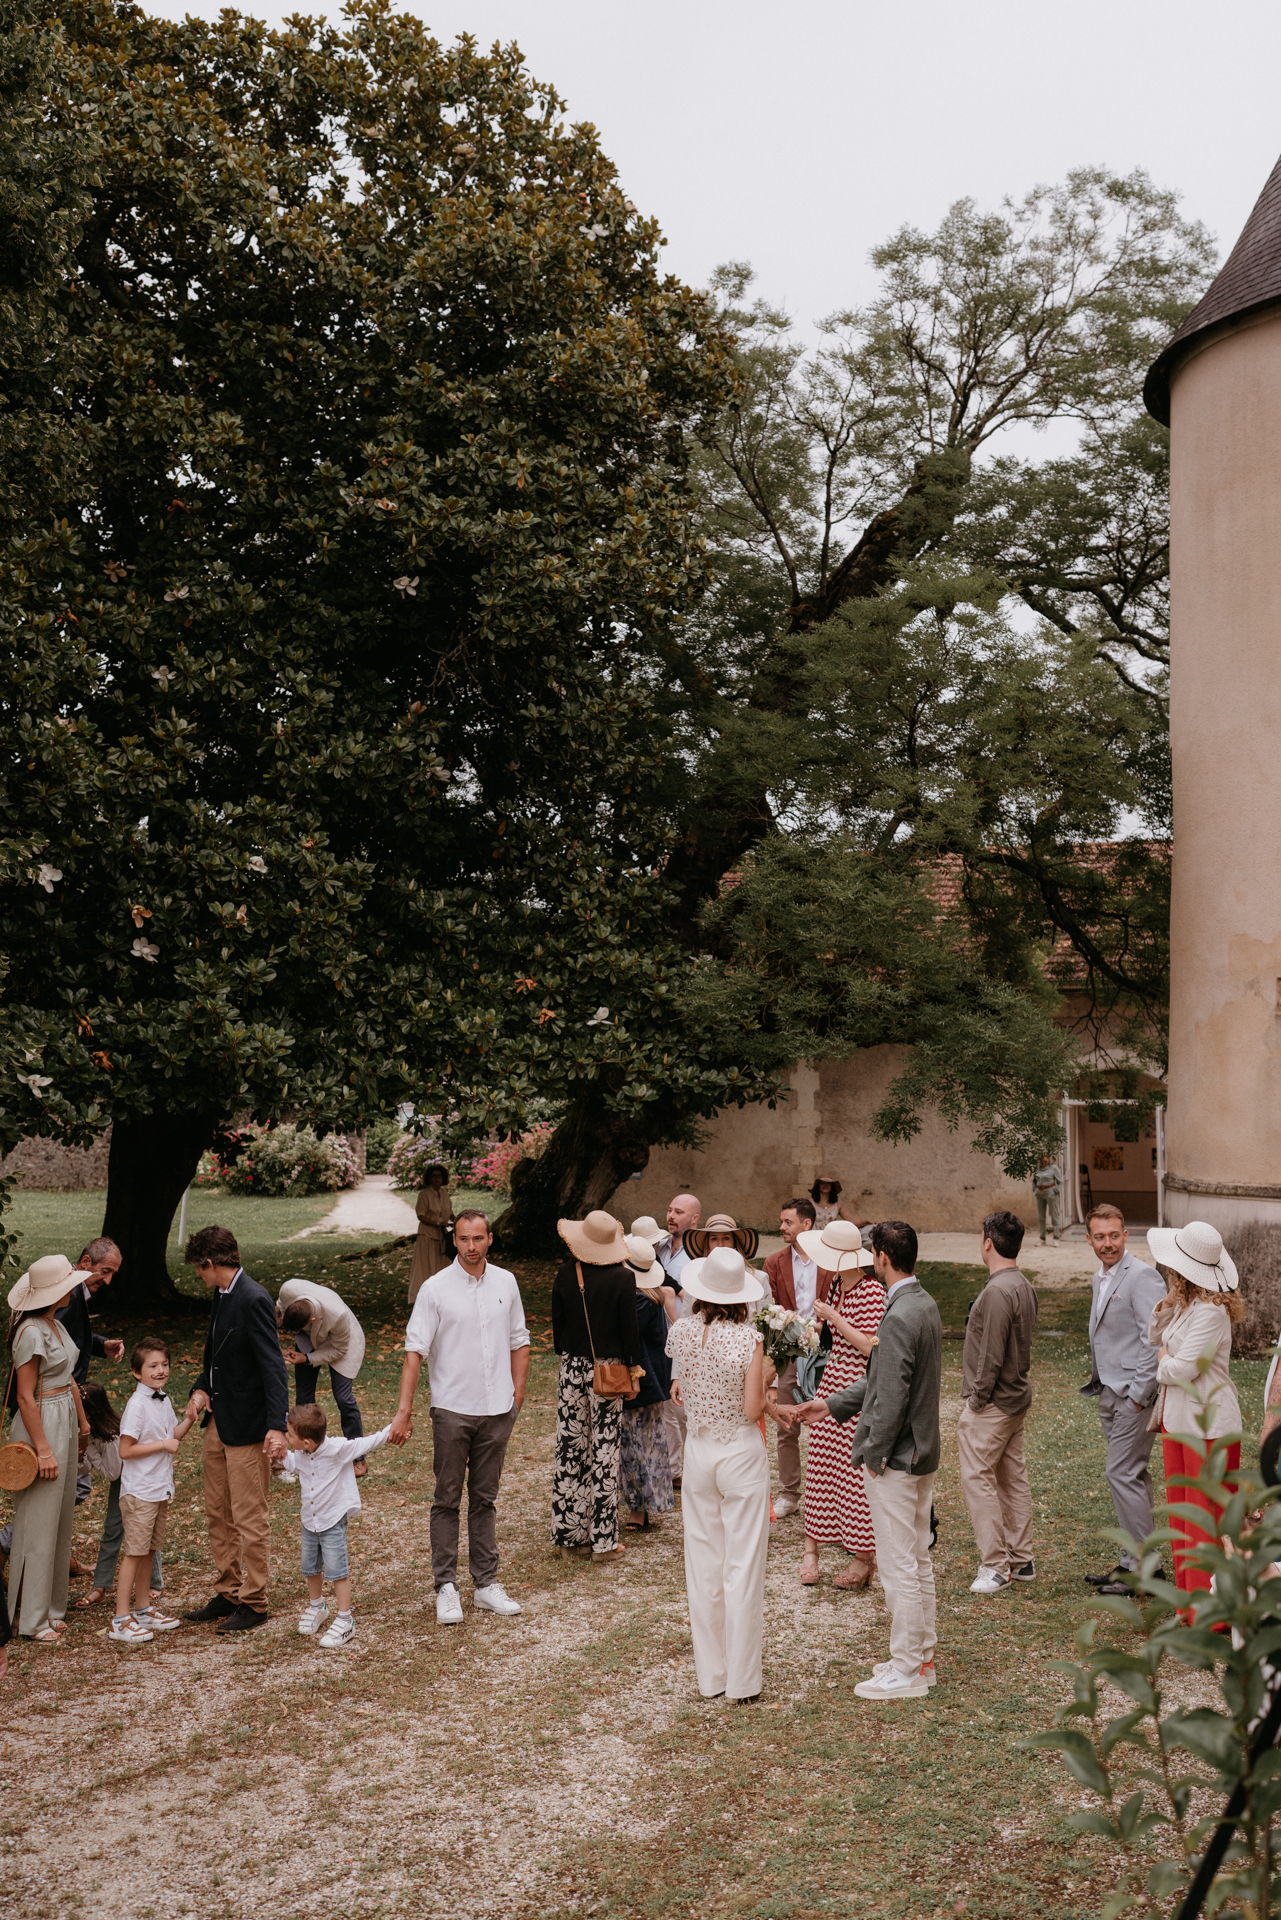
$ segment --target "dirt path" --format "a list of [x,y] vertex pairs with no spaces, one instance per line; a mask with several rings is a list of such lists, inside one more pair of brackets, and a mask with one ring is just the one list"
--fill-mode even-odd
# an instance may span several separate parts
[[417,1233],[418,1223],[415,1211],[392,1187],[390,1175],[366,1175],[357,1187],[341,1194],[332,1210],[314,1225],[290,1237],[299,1240],[322,1234],[347,1233],[387,1233],[399,1236]]

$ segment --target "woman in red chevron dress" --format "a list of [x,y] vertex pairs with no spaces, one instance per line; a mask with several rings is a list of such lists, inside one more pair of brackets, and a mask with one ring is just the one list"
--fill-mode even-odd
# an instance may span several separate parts
[[[810,1426],[803,1501],[804,1551],[800,1580],[807,1585],[818,1584],[820,1546],[834,1543],[851,1556],[850,1564],[833,1582],[838,1588],[856,1589],[868,1586],[875,1566],[874,1535],[861,1472],[852,1465],[850,1429],[827,1416]],[[814,1314],[832,1328],[832,1350],[822,1377],[823,1398],[862,1378],[886,1305],[886,1293],[870,1272],[872,1253],[862,1248],[857,1229],[836,1221],[826,1229],[797,1236],[801,1250],[821,1268],[835,1272],[825,1297],[816,1301]],[[824,1239],[859,1239],[860,1245],[835,1248]]]

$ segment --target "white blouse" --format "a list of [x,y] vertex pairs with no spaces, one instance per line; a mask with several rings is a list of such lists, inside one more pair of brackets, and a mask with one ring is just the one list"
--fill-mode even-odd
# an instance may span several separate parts
[[747,1373],[762,1343],[762,1336],[750,1325],[715,1320],[709,1328],[697,1312],[676,1321],[669,1330],[665,1352],[673,1361],[673,1376],[679,1379],[689,1429],[723,1441],[735,1440],[743,1427],[751,1425],[744,1412],[744,1392]]

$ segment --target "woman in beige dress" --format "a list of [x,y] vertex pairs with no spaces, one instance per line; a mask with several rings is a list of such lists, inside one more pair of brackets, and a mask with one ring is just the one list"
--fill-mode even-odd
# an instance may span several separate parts
[[408,1280],[408,1299],[413,1304],[424,1281],[451,1264],[451,1256],[446,1246],[445,1229],[453,1223],[453,1207],[448,1188],[449,1175],[445,1166],[437,1164],[427,1168],[426,1183],[417,1195],[416,1212],[420,1223]]
[[70,1335],[55,1319],[56,1310],[70,1295],[82,1277],[62,1255],[37,1260],[7,1296],[12,1315],[9,1339],[17,1392],[17,1409],[9,1437],[34,1447],[38,1472],[30,1486],[14,1495],[14,1520],[9,1575],[9,1607],[16,1631],[39,1641],[55,1644],[65,1624],[80,1435],[90,1434],[73,1373],[79,1350]]

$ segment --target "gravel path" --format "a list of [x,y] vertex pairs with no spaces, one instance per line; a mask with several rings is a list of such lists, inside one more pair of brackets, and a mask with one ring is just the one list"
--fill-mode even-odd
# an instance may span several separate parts
[[395,1235],[417,1234],[418,1222],[414,1209],[392,1188],[390,1175],[366,1175],[358,1187],[339,1195],[336,1206],[319,1222],[290,1238],[297,1240],[320,1234],[345,1233],[387,1233]]

